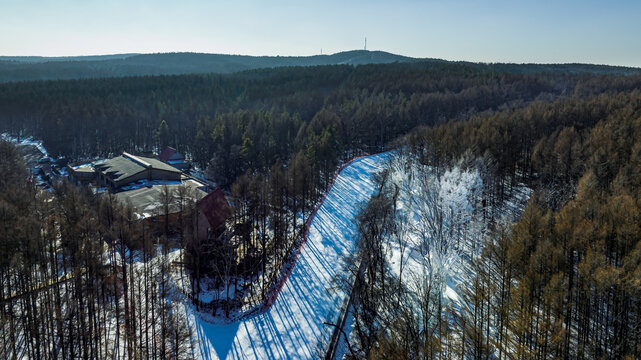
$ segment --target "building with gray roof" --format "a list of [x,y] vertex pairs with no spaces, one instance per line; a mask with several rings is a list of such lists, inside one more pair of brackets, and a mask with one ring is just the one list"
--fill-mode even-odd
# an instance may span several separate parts
[[116,198],[123,203],[130,204],[137,217],[141,219],[151,219],[163,215],[165,211],[163,193],[165,186],[171,195],[171,198],[167,208],[169,214],[174,214],[180,212],[179,201],[179,192],[181,187],[185,187],[185,198],[191,201],[198,201],[205,197],[208,193],[208,189],[207,185],[195,179],[185,177],[181,183],[169,184],[148,184],[145,186],[130,186],[115,194]]
[[99,184],[110,188],[115,191],[128,184],[142,180],[146,180],[181,181],[181,171],[171,166],[156,159],[139,156],[135,156],[124,151],[121,156],[105,160],[94,165],[97,180]]

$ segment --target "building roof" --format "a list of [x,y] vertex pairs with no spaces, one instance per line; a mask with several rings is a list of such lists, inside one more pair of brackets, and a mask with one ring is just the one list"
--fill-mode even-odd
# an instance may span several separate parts
[[70,166],[68,167],[69,171],[71,171],[75,173],[95,173],[95,171],[92,167],[87,165],[83,165],[83,166],[72,167]]
[[180,186],[185,186],[191,189],[189,193],[193,200],[197,201],[205,197],[207,193],[203,191],[204,185],[194,180],[189,179],[180,184],[158,185],[151,182],[141,182],[140,186],[133,186],[131,190],[122,191],[115,194],[117,200],[122,202],[131,204],[134,213],[140,218],[146,218],[164,215],[164,207],[162,197],[163,186],[165,186],[172,191],[174,197],[169,206],[169,213],[175,213],[179,212],[179,206],[177,202],[177,191]]
[[154,158],[144,157],[138,156],[137,158],[146,162],[151,165],[152,168],[170,172],[173,172],[180,173],[181,171],[165,163]]
[[199,209],[205,216],[211,228],[215,229],[222,225],[224,222],[231,214],[231,209],[226,199],[224,194],[220,188],[218,188],[200,200],[197,205]]
[[97,170],[105,174],[115,181],[123,180],[135,175],[150,168],[156,169],[169,172],[180,173],[180,171],[175,168],[164,163],[156,159],[132,155],[123,151],[123,155],[97,163],[94,166]]
[[184,161],[184,156],[181,154],[177,152],[177,150],[172,147],[167,146],[159,155],[158,158],[163,162],[169,162],[170,160],[177,161]]
[[114,158],[105,160],[102,162],[95,164],[95,168],[99,171],[104,173],[114,180],[125,179],[146,170],[140,163],[134,162],[123,156],[119,156]]

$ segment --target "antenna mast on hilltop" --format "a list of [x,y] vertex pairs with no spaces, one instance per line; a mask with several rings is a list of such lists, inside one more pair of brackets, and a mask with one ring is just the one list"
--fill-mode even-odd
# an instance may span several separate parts
[[365,36],[364,50],[366,51],[367,49],[367,39]]

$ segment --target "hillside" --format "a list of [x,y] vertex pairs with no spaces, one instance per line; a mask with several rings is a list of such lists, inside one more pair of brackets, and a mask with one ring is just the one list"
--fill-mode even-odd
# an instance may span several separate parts
[[327,55],[303,56],[299,57],[287,56],[256,56],[190,53],[131,54],[96,56],[51,58],[41,57],[0,57],[0,82],[77,79],[136,76],[192,74],[193,73],[232,73],[251,69],[293,66],[309,66],[347,64],[352,65],[375,64],[399,62],[412,62],[416,59],[380,51],[370,51],[356,50]]
[[61,57],[15,56],[0,56],[0,82],[83,79],[117,77],[215,73],[226,74],[255,69],[298,66],[341,65],[354,65],[421,62],[458,63],[485,71],[526,74],[548,73],[565,74],[574,74],[583,73],[605,75],[629,75],[641,72],[640,68],[586,64],[518,64],[455,62],[435,59],[413,58],[380,51],[353,50],[327,55],[301,56],[258,56],[194,53],[121,54],[89,56]]

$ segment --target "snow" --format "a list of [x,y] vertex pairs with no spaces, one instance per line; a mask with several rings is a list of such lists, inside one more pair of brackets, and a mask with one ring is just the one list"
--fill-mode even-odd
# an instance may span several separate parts
[[204,359],[284,359],[291,358],[304,359],[317,358],[322,352],[322,345],[331,335],[332,328],[322,324],[326,321],[335,321],[346,294],[331,286],[331,280],[342,268],[346,257],[355,247],[356,222],[355,217],[363,205],[377,190],[373,175],[384,167],[389,154],[385,153],[358,159],[342,170],[311,223],[308,239],[288,280],[274,303],[267,312],[230,324],[214,324],[204,321],[200,315],[187,308],[197,348],[195,356]]
[[454,303],[458,303],[461,301],[459,296],[455,290],[451,287],[448,285],[446,285],[446,289],[443,294],[445,298],[446,298],[453,302]]
[[126,185],[121,187],[118,191],[126,191],[140,189],[148,187],[163,185],[181,185],[182,183],[181,181],[161,180],[150,180],[142,179],[144,180],[139,180]]
[[13,137],[5,133],[1,133],[0,137],[5,140],[13,143],[19,146],[24,146],[31,145],[36,147],[43,155],[43,159],[48,159],[53,162],[53,159],[49,155],[45,147],[43,146],[42,141],[36,140],[30,137],[23,138],[22,140]]
[[388,194],[398,187],[397,210],[397,222],[404,231],[392,237],[388,245],[388,258],[393,273],[397,278],[401,273],[401,260],[403,265],[402,276],[403,284],[418,297],[420,293],[421,281],[427,277],[439,284],[441,299],[445,300],[443,306],[450,305],[454,308],[466,307],[463,292],[471,286],[474,275],[472,260],[481,255],[484,245],[489,241],[493,225],[487,211],[493,211],[496,216],[493,220],[499,225],[507,225],[515,221],[525,207],[532,190],[520,183],[499,207],[494,209],[484,209],[482,200],[484,185],[479,164],[465,168],[459,164],[446,171],[440,173],[429,167],[420,164],[404,155],[398,155],[390,163],[390,180],[385,189]]
[[98,163],[103,161],[103,159],[98,159],[100,160],[95,160],[90,162],[79,164],[71,167],[74,169],[93,169],[94,165]]
[[[484,208],[483,195],[484,187],[482,171],[484,167],[480,160],[470,166],[456,165],[446,171],[439,171],[419,163],[413,158],[399,151],[390,157],[388,178],[382,191],[392,200],[396,194],[397,233],[391,235],[385,249],[391,273],[396,278],[400,277],[402,264],[402,283],[409,291],[411,300],[408,305],[416,309],[417,316],[421,316],[420,302],[426,286],[431,282],[437,290],[429,296],[442,300],[431,304],[459,310],[467,307],[465,292],[472,287],[474,276],[473,259],[479,257],[495,226],[505,226],[515,221],[524,209],[532,191],[523,184],[518,184],[503,203],[493,208]],[[343,358],[348,352],[345,341],[340,342],[336,358]],[[344,331],[350,335],[353,319],[349,316]],[[351,336],[352,345],[358,340]]]

